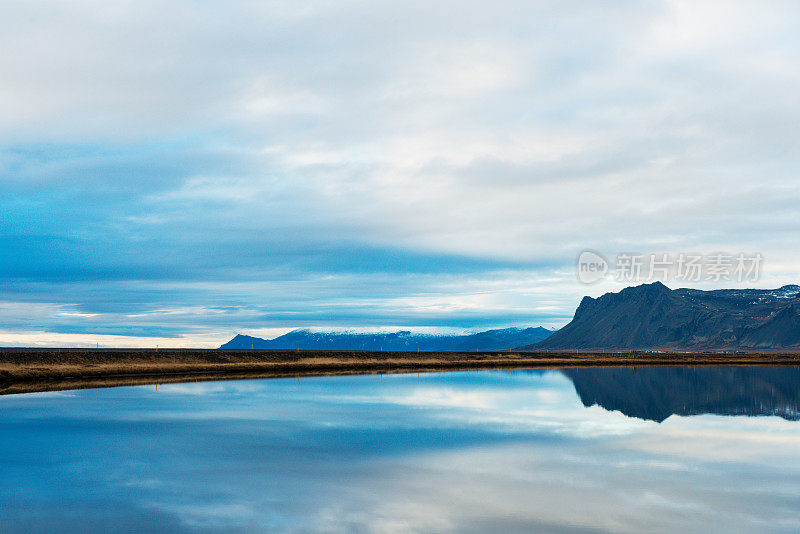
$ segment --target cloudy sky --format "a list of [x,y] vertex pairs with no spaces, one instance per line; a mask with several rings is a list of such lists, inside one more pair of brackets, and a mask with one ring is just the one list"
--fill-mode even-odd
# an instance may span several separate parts
[[800,281],[800,100],[800,5],[796,1],[436,2],[313,1],[133,2],[0,0],[0,345],[215,346],[238,331],[269,336],[296,327],[402,327],[477,328],[523,325],[560,326],[568,322],[582,294],[595,296],[627,285],[610,277],[592,286],[578,282],[574,262],[588,248],[613,259],[618,253],[761,253],[765,259],[759,281],[665,282],[672,287],[774,287]]

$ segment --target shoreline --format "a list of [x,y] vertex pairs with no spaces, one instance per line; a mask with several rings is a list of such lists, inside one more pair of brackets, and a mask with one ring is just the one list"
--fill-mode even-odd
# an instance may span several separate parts
[[200,381],[364,374],[378,374],[475,370],[504,370],[546,368],[571,368],[605,366],[751,366],[800,366],[800,353],[780,352],[645,352],[610,353],[606,352],[402,352],[380,351],[313,351],[193,349],[61,349],[0,348],[0,395],[46,391]]

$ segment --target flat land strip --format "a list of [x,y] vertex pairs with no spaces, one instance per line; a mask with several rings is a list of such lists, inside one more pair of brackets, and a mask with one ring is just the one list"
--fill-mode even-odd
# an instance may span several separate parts
[[371,373],[428,372],[451,370],[558,368],[597,366],[720,365],[800,365],[800,353],[770,352],[634,352],[620,353],[598,352],[440,352],[339,351],[244,350],[155,349],[34,349],[0,348],[0,394],[97,387],[209,380]]

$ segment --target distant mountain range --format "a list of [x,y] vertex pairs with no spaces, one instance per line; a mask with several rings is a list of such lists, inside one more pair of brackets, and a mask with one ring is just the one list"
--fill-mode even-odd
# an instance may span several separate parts
[[224,349],[291,349],[312,350],[348,350],[441,351],[509,350],[513,348],[538,342],[553,334],[550,330],[540,327],[534,328],[510,328],[485,331],[473,334],[457,335],[416,334],[406,331],[387,333],[317,332],[304,329],[295,330],[273,339],[265,339],[239,334],[219,348]]
[[794,349],[800,348],[800,286],[788,285],[774,290],[736,289],[705,291],[690,289],[671,290],[660,282],[625,288],[617,293],[608,293],[598,298],[584,297],[570,323],[541,342],[520,347],[519,350],[619,349],[652,350],[687,349],[692,350],[715,349],[747,350]]
[[774,415],[789,420],[800,420],[800,389],[796,386],[800,380],[800,369],[793,367],[664,367],[618,368],[597,368],[567,369],[560,371],[571,379],[584,406],[598,405],[610,411],[619,411],[628,416],[661,422],[673,415],[687,416],[707,413],[721,415]]
[[660,282],[627,288],[617,293],[608,293],[598,298],[584,297],[570,323],[556,332],[540,327],[499,329],[460,335],[436,334],[418,334],[407,331],[383,333],[327,332],[298,329],[273,339],[238,335],[219,348],[226,349],[376,350],[398,351],[553,350],[722,350],[776,350],[800,348],[800,285],[787,285],[775,290],[735,289],[705,291],[690,289],[670,289]]

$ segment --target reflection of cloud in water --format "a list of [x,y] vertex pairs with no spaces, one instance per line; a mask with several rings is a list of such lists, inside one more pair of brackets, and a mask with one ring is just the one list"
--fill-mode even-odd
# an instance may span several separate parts
[[715,416],[696,417],[671,419],[659,428],[652,428],[637,434],[625,442],[627,447],[649,453],[663,455],[672,455],[704,461],[731,461],[770,460],[779,465],[800,465],[795,459],[799,443],[798,423],[785,421],[774,417],[753,419],[739,418],[732,420]]
[[[383,464],[381,477],[362,481],[372,492],[368,501],[350,509],[343,516],[351,522],[379,525],[404,522],[404,528],[421,532],[436,530],[443,525],[458,531],[469,531],[471,525],[479,524],[488,531],[502,531],[509,525],[535,530],[557,525],[559,529],[595,529],[622,532],[660,531],[665,532],[705,532],[710,524],[720,531],[761,531],[766,524],[785,528],[800,527],[794,506],[799,503],[796,495],[783,494],[774,500],[754,498],[752,486],[739,484],[735,477],[721,478],[718,472],[709,473],[706,469],[677,469],[675,464],[650,461],[635,466],[609,463],[622,452],[573,442],[560,442],[557,447],[541,444],[509,445],[435,453],[414,457],[412,461],[393,461],[390,468]],[[769,488],[783,476],[775,472],[761,480],[760,488]]]
[[229,394],[233,393],[238,394],[247,394],[259,392],[264,388],[251,382],[237,381],[223,381],[219,382],[176,383],[158,385],[160,393],[169,394],[198,395]]
[[437,419],[443,424],[468,425],[505,432],[548,432],[579,436],[592,436],[624,434],[649,423],[630,419],[619,413],[612,413],[596,408],[589,408],[593,415],[587,418],[587,410],[576,401],[574,393],[562,383],[548,383],[548,389],[522,388],[505,389],[475,387],[465,391],[449,387],[437,388],[433,387],[415,388],[403,396],[390,394],[383,397],[384,402],[427,409],[429,417]]
[[56,398],[65,398],[74,397],[73,393],[69,391],[47,391],[43,392],[39,392],[16,394],[12,394],[0,395],[0,403],[7,399],[10,399],[22,397]]
[[[76,519],[105,507],[113,515],[116,510],[150,510],[174,529],[227,530],[421,532],[444,531],[534,531],[699,532],[707,529],[743,531],[796,530],[800,505],[800,424],[773,417],[672,417],[660,424],[581,404],[569,379],[559,373],[505,373],[481,372],[383,378],[371,376],[205,383],[78,392],[71,398],[21,396],[5,401],[0,454],[7,489],[0,496],[4,527],[49,525],[66,512]],[[22,501],[36,504],[37,514],[8,503]],[[149,526],[145,520],[130,519],[130,524],[141,529]]]

